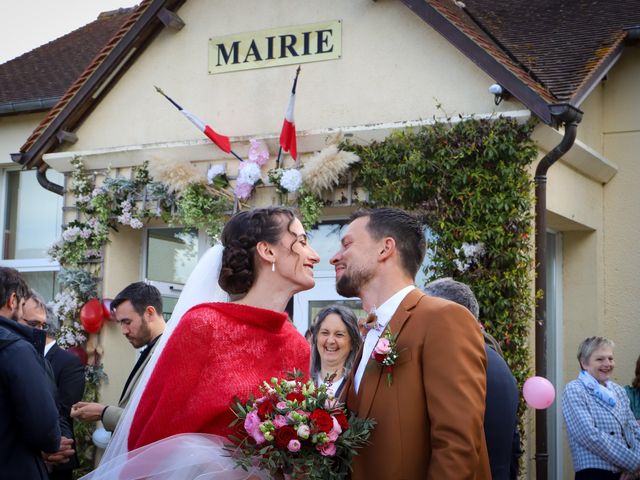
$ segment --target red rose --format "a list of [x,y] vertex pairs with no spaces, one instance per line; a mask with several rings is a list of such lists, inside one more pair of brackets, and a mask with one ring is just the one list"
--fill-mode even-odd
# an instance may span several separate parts
[[334,414],[334,416],[341,428],[343,432],[349,428],[349,424],[347,419],[344,413],[342,412],[338,412]]
[[387,356],[387,354],[383,354],[375,352],[373,354],[374,359],[379,363],[382,363],[385,359]]
[[286,448],[288,445],[290,440],[297,439],[297,434],[293,427],[289,426],[284,426],[276,430],[275,435],[275,443],[277,447],[282,448]]
[[300,405],[304,400],[305,398],[303,394],[298,392],[291,392],[286,395],[286,400],[291,401],[297,401]]
[[273,412],[273,405],[271,401],[269,400],[265,400],[264,402],[259,405],[257,410],[259,416],[261,420],[265,420],[266,416],[271,413]]
[[311,413],[309,417],[311,421],[315,426],[317,430],[321,432],[328,433],[332,430],[333,426],[333,420],[331,416],[324,410],[320,409],[316,409]]

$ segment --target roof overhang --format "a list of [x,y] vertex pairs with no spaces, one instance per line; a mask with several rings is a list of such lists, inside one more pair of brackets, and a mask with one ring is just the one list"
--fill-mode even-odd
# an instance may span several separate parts
[[165,27],[158,15],[165,9],[173,11],[180,7],[186,0],[148,0],[142,2],[131,18],[66,93],[49,113],[43,122],[27,141],[19,154],[12,154],[13,161],[21,164],[27,168],[39,167],[43,162],[43,155],[53,151],[59,146],[58,133],[62,131],[72,132],[76,130],[100,101],[152,40]]
[[[219,162],[227,160],[237,162],[234,158],[215,147],[207,138],[189,141],[169,142],[106,148],[84,151],[55,152],[46,154],[43,159],[49,165],[57,171],[68,172],[72,170],[71,161],[77,157],[82,157],[85,168],[89,170],[98,170],[139,165],[148,160],[157,160],[173,162],[187,161],[198,162]],[[316,152],[327,146],[327,138],[340,132],[346,137],[357,143],[368,143],[374,141],[382,141],[397,129],[417,128],[437,122],[447,122],[456,123],[470,118],[491,120],[500,117],[511,118],[522,124],[532,118],[529,110],[518,110],[491,114],[466,116],[459,116],[452,119],[443,118],[364,125],[303,131],[298,132],[298,152]],[[236,137],[231,139],[234,151],[244,158],[248,155],[251,137]],[[257,139],[265,142],[271,151],[277,151],[279,144],[279,134]]]

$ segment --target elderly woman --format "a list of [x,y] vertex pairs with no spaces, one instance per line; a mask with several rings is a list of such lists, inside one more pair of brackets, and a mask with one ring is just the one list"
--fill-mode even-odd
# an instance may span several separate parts
[[311,377],[319,384],[327,384],[327,390],[337,398],[340,394],[346,378],[353,364],[354,358],[359,349],[362,342],[355,315],[350,309],[337,305],[331,305],[321,310],[316,317],[312,329]]
[[637,472],[640,468],[640,427],[635,420],[629,406],[629,400],[623,388],[610,380],[615,363],[613,353],[614,343],[605,337],[589,337],[582,342],[578,350],[578,358],[581,370],[577,379],[568,383],[563,396],[562,405],[575,472],[575,479],[586,480],[613,479],[627,480],[638,478]]

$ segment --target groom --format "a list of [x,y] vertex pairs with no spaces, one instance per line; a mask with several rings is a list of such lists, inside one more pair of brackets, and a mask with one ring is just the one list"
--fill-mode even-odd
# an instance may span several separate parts
[[[355,212],[341,241],[341,249],[330,259],[336,270],[337,293],[346,297],[360,297],[366,311],[376,311],[377,320],[370,322],[359,362],[354,367],[345,388],[347,407],[361,417],[370,417],[378,421],[367,446],[354,458],[352,480],[376,479],[487,480],[491,477],[483,429],[483,418],[485,406],[486,362],[482,337],[474,318],[465,308],[451,302],[427,296],[414,286],[414,279],[424,257],[426,244],[421,224],[409,214],[399,209],[382,208]],[[396,336],[398,357],[392,367],[390,384],[381,364],[371,355],[385,329]]]

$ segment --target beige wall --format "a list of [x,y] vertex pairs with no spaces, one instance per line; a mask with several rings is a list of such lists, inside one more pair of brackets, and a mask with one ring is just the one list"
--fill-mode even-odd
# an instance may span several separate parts
[[[105,298],[113,298],[126,286],[141,279],[140,275],[142,258],[143,232],[139,230],[134,230],[128,227],[121,226],[118,233],[110,235],[111,243],[106,247],[104,269],[103,294]],[[103,362],[105,370],[109,376],[109,383],[103,383],[101,390],[101,402],[105,404],[117,405],[124,384],[136,360],[136,352],[130,344],[122,334],[119,326],[114,322],[107,322],[100,333],[100,342],[104,350]]]
[[[310,0],[289,0],[277,2],[251,2],[190,0],[178,12],[187,24],[181,31],[163,31],[92,114],[90,119],[78,130],[79,141],[72,150],[87,150],[102,147],[198,139],[203,138],[152,86],[159,85],[176,100],[222,133],[235,137],[279,134],[296,65],[211,75],[207,73],[208,37],[336,19],[343,20],[342,57],[337,60],[303,64],[298,86],[296,121],[299,131],[423,119],[445,115],[435,107],[439,102],[448,115],[488,112],[521,108],[516,102],[504,102],[497,108],[486,88],[494,82],[402,4],[396,1],[330,0],[320,3]],[[251,4],[251,14],[247,14],[247,4]]]
[[640,296],[638,290],[638,273],[640,269],[640,249],[638,243],[640,228],[640,157],[640,92],[637,87],[637,80],[640,76],[640,49],[628,47],[619,62],[612,70],[604,86],[605,103],[604,116],[604,154],[618,164],[620,173],[604,186],[605,216],[605,260],[607,267],[605,274],[605,331],[616,342],[617,382],[628,385],[632,379],[636,359],[640,353],[639,334]]
[[0,116],[0,166],[18,166],[11,161],[11,153],[18,153],[21,147],[34,129],[44,117],[44,113],[34,113],[30,114],[5,116]]

